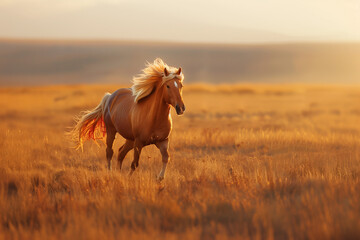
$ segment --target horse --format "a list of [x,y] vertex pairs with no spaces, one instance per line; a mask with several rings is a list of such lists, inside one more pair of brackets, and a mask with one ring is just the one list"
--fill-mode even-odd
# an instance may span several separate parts
[[106,156],[108,170],[112,169],[111,161],[114,153],[112,148],[116,133],[118,133],[125,139],[125,143],[119,148],[117,159],[121,170],[122,163],[125,157],[130,150],[134,149],[134,156],[131,165],[130,176],[139,165],[139,160],[142,148],[148,145],[154,144],[161,152],[163,166],[157,178],[161,181],[165,176],[165,170],[170,158],[169,151],[169,137],[172,129],[171,106],[176,110],[177,115],[181,115],[185,112],[185,107],[182,95],[184,77],[181,67],[177,68],[168,66],[162,59],[158,58],[152,63],[147,63],[146,66],[139,75],[133,77],[131,88],[121,88],[112,93],[106,93],[102,99],[99,105],[92,110],[84,112],[77,119],[75,127],[73,129],[72,134],[77,143],[77,147],[83,149],[83,142],[87,140],[96,140],[106,136]]

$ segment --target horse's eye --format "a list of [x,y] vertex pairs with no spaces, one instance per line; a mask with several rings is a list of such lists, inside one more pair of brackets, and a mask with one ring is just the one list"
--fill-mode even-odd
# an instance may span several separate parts
[[168,84],[167,87],[168,88],[170,88]]

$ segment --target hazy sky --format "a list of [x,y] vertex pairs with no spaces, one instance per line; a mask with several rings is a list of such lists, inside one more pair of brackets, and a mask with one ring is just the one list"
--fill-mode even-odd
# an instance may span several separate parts
[[25,38],[106,39],[127,39],[177,41],[196,42],[249,42],[304,41],[360,41],[360,0],[239,0],[235,1],[227,0],[216,1],[212,0],[192,0],[172,1],[166,0],[142,1],[120,0],[0,0],[0,37],[11,38]]

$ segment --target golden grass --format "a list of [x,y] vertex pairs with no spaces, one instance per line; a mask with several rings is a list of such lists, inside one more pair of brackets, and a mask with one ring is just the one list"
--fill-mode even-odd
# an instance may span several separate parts
[[[0,88],[0,147],[0,239],[239,239],[339,239],[360,238],[360,104],[360,88],[355,86],[271,85],[245,85],[209,86],[203,85],[185,86],[184,95],[187,111],[183,117],[173,116],[174,127],[170,147],[171,159],[165,180],[161,185],[156,182],[156,176],[161,167],[161,155],[155,147],[149,146],[142,152],[139,170],[129,179],[127,175],[132,157],[132,151],[126,158],[121,172],[117,169],[110,172],[106,170],[105,147],[98,147],[92,143],[85,144],[84,153],[73,150],[64,133],[73,123],[73,115],[97,105],[106,91],[113,91],[120,86],[66,86],[15,88]],[[123,141],[118,135],[114,148],[118,148]]]

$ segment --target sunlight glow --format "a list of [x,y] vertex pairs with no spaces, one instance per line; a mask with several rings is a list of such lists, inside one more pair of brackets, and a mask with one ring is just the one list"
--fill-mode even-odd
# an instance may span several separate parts
[[360,41],[360,1],[354,0],[332,0],[302,1],[298,0],[290,1],[282,0],[260,1],[248,1],[244,0],[236,1],[229,0],[219,1],[194,1],[186,0],[179,2],[160,0],[149,1],[109,0],[64,0],[60,1],[50,0],[0,0],[0,37],[51,38],[84,38],[107,39],[124,39],[209,42],[249,42],[306,41]]

